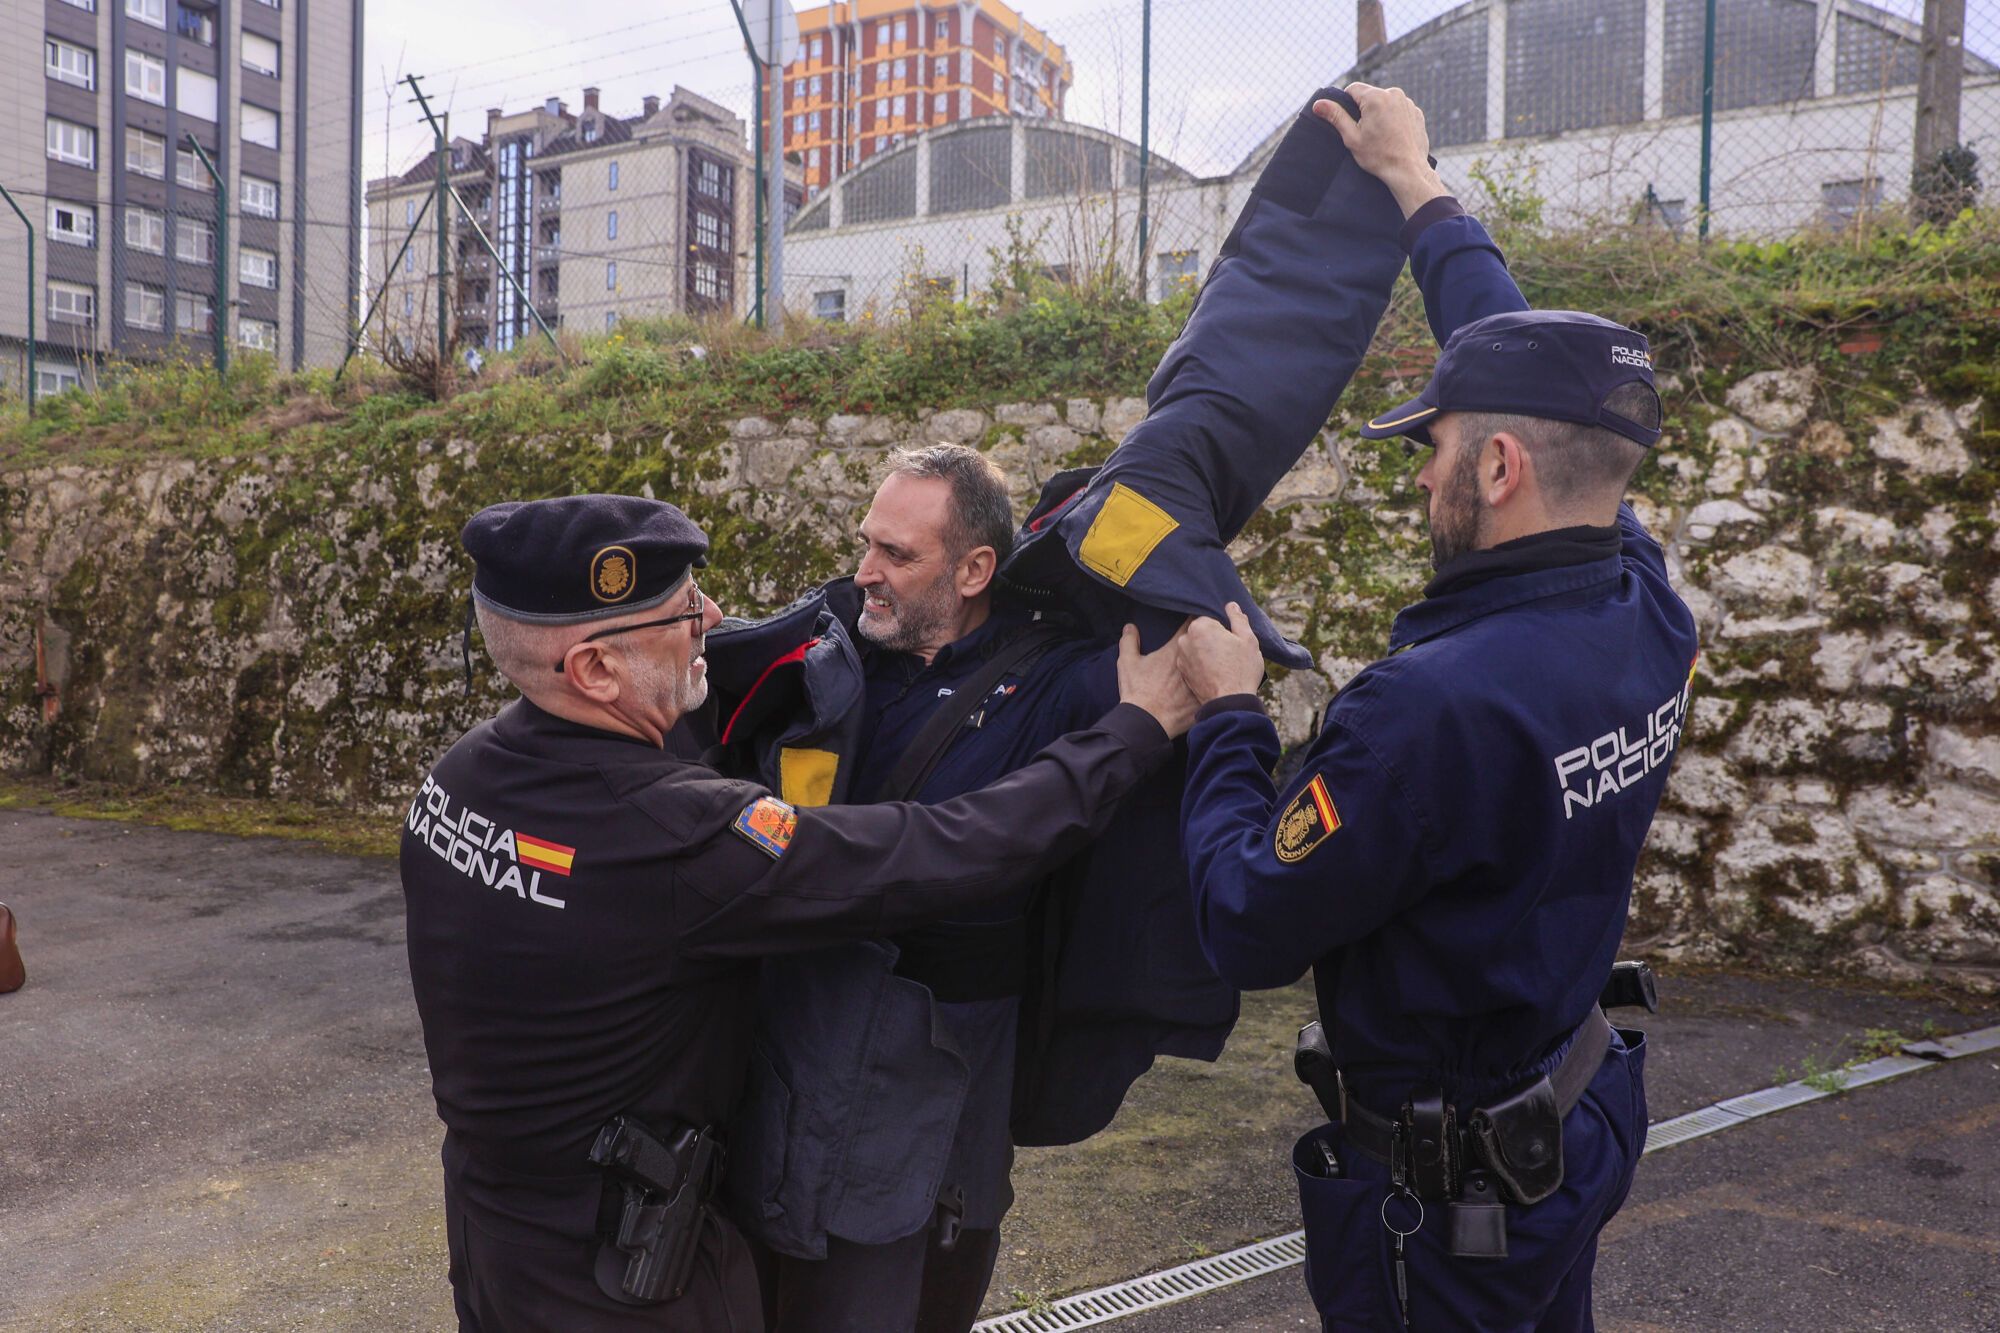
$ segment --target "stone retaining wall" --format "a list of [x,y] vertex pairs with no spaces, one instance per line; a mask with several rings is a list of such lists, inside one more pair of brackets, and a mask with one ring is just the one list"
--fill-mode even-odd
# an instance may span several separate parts
[[[454,537],[465,516],[494,499],[594,488],[681,497],[717,541],[713,584],[730,610],[767,608],[844,567],[886,448],[940,439],[982,445],[1014,479],[1022,508],[1054,470],[1101,458],[1144,414],[1139,399],[1072,400],[919,416],[735,421],[723,439],[440,440],[360,461],[287,456],[0,473],[0,767],[144,785],[168,783],[388,809],[448,741],[503,698],[490,674],[468,695],[458,679],[465,568]],[[1635,499],[1699,619],[1704,647],[1691,729],[1635,888],[1633,942],[1678,958],[1827,959],[1895,978],[1942,970],[1975,986],[2000,979],[2000,447],[1982,403],[1941,404],[1916,385],[1873,412],[1838,411],[1811,371],[1764,371],[1724,387],[1668,377],[1665,388],[1676,423]],[[1428,550],[1410,461],[1398,446],[1362,441],[1338,420],[1306,454],[1235,548],[1247,579],[1281,626],[1317,653],[1319,671],[1293,673],[1267,687],[1285,741],[1308,737],[1329,694],[1381,649],[1392,614],[1422,587]],[[37,633],[59,713],[45,721],[35,654]]]

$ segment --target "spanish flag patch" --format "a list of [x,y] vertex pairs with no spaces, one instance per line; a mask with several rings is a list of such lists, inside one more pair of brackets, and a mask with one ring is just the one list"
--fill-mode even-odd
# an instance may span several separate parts
[[1296,864],[1341,827],[1341,819],[1331,799],[1323,777],[1315,775],[1285,809],[1277,821],[1274,832],[1274,853],[1281,862]]
[[781,857],[789,847],[796,829],[797,813],[792,806],[775,797],[765,796],[751,803],[740,812],[732,826],[739,835],[775,859]]

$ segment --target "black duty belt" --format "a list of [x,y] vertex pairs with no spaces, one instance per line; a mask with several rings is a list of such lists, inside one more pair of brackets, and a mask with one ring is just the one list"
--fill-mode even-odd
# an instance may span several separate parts
[[[1578,1103],[1602,1063],[1613,1031],[1602,1010],[1594,1007],[1578,1029],[1558,1066],[1546,1076],[1560,1121]],[[1343,1078],[1340,1088],[1340,1107],[1347,1140],[1362,1153],[1384,1164],[1392,1164],[1399,1121],[1378,1114],[1347,1097]],[[1459,1161],[1476,1162],[1484,1156],[1475,1129],[1482,1112],[1476,1109],[1464,1124],[1455,1126]],[[1424,1148],[1418,1143],[1412,1150],[1421,1154]],[[1540,1085],[1538,1080],[1525,1093]]]

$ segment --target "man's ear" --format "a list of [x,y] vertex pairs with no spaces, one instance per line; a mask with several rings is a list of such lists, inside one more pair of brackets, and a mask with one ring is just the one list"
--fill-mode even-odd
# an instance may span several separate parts
[[576,643],[565,654],[563,675],[568,691],[581,698],[603,706],[613,703],[620,697],[623,674],[618,664],[614,664],[614,654],[597,643]]
[[1480,471],[1481,485],[1487,505],[1497,508],[1515,497],[1527,480],[1532,464],[1529,452],[1518,436],[1503,430],[1492,436],[1484,447]]
[[960,559],[957,564],[956,589],[961,597],[970,598],[978,596],[987,590],[997,569],[997,553],[992,546],[979,546]]

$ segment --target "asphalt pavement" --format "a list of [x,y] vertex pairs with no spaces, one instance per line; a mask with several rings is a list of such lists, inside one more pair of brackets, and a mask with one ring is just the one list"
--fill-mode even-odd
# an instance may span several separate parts
[[[18,912],[29,985],[0,999],[0,1330],[438,1330],[450,1327],[436,1155],[440,1138],[403,953],[402,906],[392,861],[332,855],[298,843],[191,833],[0,810],[0,897]],[[1598,1273],[1598,1323],[1606,1329],[2000,1329],[2000,1057],[1986,1053],[1850,1092],[1647,1156],[1631,1199],[1605,1235]],[[1216,1067],[1167,1062],[1141,1082],[1112,1128],[1079,1148],[1022,1152],[1017,1203],[990,1310],[1156,1269],[1297,1226],[1281,1174],[1290,1139],[1312,1114],[1289,1075],[1283,1034],[1309,1011],[1306,989],[1248,997],[1239,1036]],[[2000,1023],[1996,1002],[1786,978],[1684,972],[1663,978],[1664,1012],[1648,1021],[1651,1113],[1659,1120],[1850,1059],[1871,1029],[1912,1037]],[[1133,1333],[1199,1329],[1259,1333],[1314,1327],[1296,1268],[1106,1327]]]

